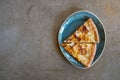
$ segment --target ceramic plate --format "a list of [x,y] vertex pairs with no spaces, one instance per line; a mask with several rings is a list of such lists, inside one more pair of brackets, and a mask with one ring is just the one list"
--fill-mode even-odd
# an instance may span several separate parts
[[[95,23],[98,30],[99,35],[100,39],[100,43],[97,44],[97,47],[96,54],[92,63],[91,66],[96,63],[102,54],[105,44],[105,31],[102,23],[98,17],[96,15],[89,11],[82,11],[84,10],[75,12],[72,14],[65,20],[60,28],[58,35],[58,44],[60,44],[68,37],[74,32],[77,31],[75,30],[79,28],[78,27],[82,25],[88,18],[92,18],[94,22]],[[69,62],[78,68],[85,69],[86,69],[83,65],[74,58],[67,52],[65,50],[62,46],[59,45],[60,49],[62,53]]]

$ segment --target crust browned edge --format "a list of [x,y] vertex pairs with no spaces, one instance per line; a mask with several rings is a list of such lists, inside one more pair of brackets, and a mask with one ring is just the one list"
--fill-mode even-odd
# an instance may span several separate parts
[[93,47],[92,45],[91,54],[91,56],[90,56],[88,64],[86,66],[88,69],[91,65],[91,63],[92,63],[95,56],[96,50],[96,45],[95,43]]
[[88,20],[90,26],[91,25],[90,27],[93,29],[95,36],[96,42],[99,43],[100,42],[98,32],[97,28],[95,24],[92,19],[93,18],[89,18]]

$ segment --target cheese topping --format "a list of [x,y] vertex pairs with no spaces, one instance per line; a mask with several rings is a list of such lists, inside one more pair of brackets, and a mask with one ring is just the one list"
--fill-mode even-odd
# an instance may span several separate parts
[[76,31],[75,35],[78,37],[83,33],[81,32]]
[[78,57],[84,61],[85,59],[86,61],[86,59],[84,55],[80,55],[79,53]]
[[89,26],[85,28],[87,28],[87,30],[90,30]]
[[75,43],[73,42],[72,42],[69,44],[71,47],[74,46]]

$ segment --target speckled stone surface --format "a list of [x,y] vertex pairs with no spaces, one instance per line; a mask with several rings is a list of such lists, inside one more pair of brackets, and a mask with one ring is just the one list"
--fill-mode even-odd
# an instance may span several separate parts
[[[120,5],[119,7],[120,1],[118,0],[0,0],[0,80],[116,80],[120,79],[120,19],[119,21],[120,15]],[[69,15],[74,12],[80,10],[87,10],[91,11],[97,15],[102,21],[105,27],[106,31],[107,38],[106,42],[106,46],[102,56],[100,59],[94,66],[87,70],[82,70],[75,67],[68,62],[61,53],[57,43],[57,37],[58,31],[62,23],[66,18]]]

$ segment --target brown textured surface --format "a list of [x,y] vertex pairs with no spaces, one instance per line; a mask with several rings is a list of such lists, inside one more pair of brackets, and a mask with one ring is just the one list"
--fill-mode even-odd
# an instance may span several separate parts
[[[117,80],[120,78],[119,73],[120,75],[120,19],[120,5],[119,7],[120,1],[118,0],[0,0],[0,80]],[[78,69],[70,64],[63,56],[60,51],[57,44],[57,34],[60,27],[60,26],[67,16],[71,14],[73,12],[78,10],[89,10],[96,14],[102,21],[104,25],[106,30],[107,38],[105,50],[102,56],[98,62],[91,68],[87,70],[82,70]]]

